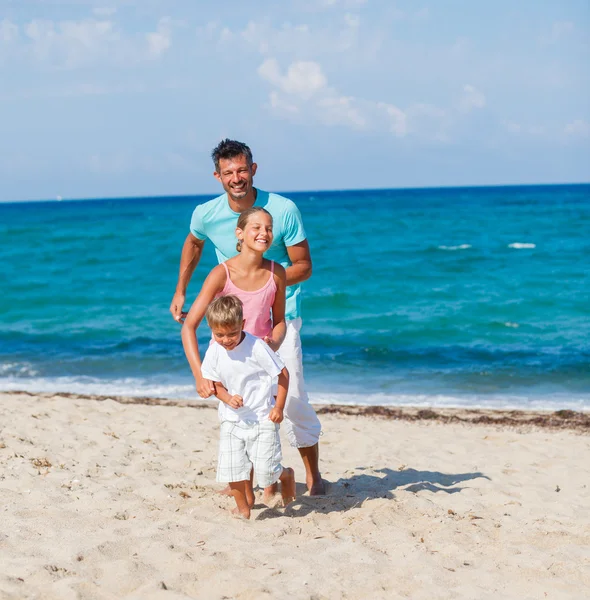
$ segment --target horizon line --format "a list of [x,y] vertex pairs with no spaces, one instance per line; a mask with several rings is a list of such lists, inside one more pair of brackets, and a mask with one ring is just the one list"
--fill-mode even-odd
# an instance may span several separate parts
[[[370,192],[403,191],[445,190],[500,188],[555,187],[588,186],[590,181],[586,182],[554,183],[533,183],[499,184],[454,185],[410,186],[406,186],[386,188],[379,187],[373,188],[346,188],[278,191],[274,192],[280,195],[341,193],[350,192]],[[58,195],[54,198],[18,200],[0,200],[0,204],[54,203],[59,202],[92,202],[114,200],[132,200],[169,198],[176,199],[184,198],[215,197],[222,195],[216,192],[208,192],[204,193],[172,194],[115,196],[64,198]]]

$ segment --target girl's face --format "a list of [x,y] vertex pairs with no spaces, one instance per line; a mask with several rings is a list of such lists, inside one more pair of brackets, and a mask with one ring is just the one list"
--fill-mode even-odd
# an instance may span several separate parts
[[242,247],[246,246],[255,251],[264,252],[269,249],[273,241],[272,222],[272,218],[266,213],[260,211],[251,215],[244,229],[236,229],[237,238],[242,241]]

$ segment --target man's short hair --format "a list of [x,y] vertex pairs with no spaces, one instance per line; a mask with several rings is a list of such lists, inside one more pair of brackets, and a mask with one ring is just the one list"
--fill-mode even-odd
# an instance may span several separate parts
[[242,155],[246,157],[248,164],[252,166],[253,160],[252,153],[249,147],[245,144],[236,140],[224,139],[214,148],[211,154],[215,167],[216,172],[219,172],[219,161],[222,159],[232,159]]
[[205,316],[208,324],[211,329],[218,327],[228,327],[241,326],[243,322],[243,305],[239,298],[233,295],[226,295],[215,299],[209,304]]

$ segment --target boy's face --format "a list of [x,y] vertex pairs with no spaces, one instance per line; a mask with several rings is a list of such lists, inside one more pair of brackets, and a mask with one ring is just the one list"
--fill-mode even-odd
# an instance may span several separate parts
[[241,324],[226,326],[216,326],[212,328],[213,337],[215,341],[227,350],[233,350],[241,341],[244,322],[240,323]]

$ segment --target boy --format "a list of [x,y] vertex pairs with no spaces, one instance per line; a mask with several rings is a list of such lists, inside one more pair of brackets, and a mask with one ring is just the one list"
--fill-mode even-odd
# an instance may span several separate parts
[[[289,374],[282,361],[262,340],[243,331],[244,320],[241,300],[229,294],[218,298],[209,305],[205,316],[215,339],[207,351],[201,367],[202,376],[214,382],[215,396],[220,400],[219,413],[221,424],[217,482],[228,483],[237,506],[233,512],[247,519],[254,504],[254,497],[251,476],[252,468],[261,487],[268,487],[280,480],[283,502],[285,506],[295,497],[295,482],[293,469],[281,467],[281,450],[279,434],[279,424],[282,420],[289,382]],[[273,396],[273,379],[278,375],[278,390],[275,404]]]

